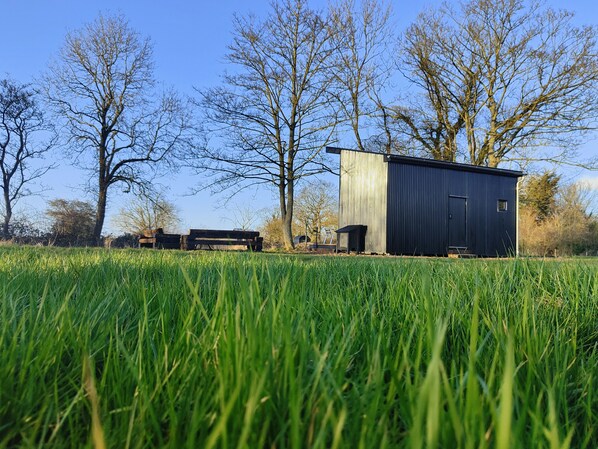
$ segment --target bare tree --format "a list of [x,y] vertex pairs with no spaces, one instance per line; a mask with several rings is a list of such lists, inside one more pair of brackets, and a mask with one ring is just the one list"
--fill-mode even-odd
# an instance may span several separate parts
[[178,229],[180,222],[176,206],[160,195],[145,196],[139,195],[133,199],[130,203],[120,209],[119,213],[112,218],[114,223],[122,232],[140,235],[147,231],[154,230],[161,228],[167,230],[174,231]]
[[331,23],[334,29],[333,37],[335,42],[336,60],[331,74],[337,85],[335,91],[344,120],[348,122],[358,149],[365,151],[367,144],[364,134],[371,134],[376,140],[383,142],[384,152],[389,152],[392,145],[392,138],[389,128],[389,109],[383,101],[383,89],[388,86],[391,70],[391,64],[388,56],[396,40],[390,26],[391,8],[378,0],[361,0],[360,8],[356,8],[354,0],[341,0],[336,4],[331,6]]
[[33,182],[40,178],[52,168],[52,164],[35,166],[35,160],[41,160],[52,147],[52,141],[44,143],[42,141],[43,135],[49,128],[38,105],[35,91],[30,85],[20,84],[8,79],[2,79],[0,83],[0,186],[2,193],[2,212],[3,216],[1,238],[10,238],[10,227],[14,208],[19,200],[34,193],[30,188]]
[[293,247],[291,230],[296,183],[302,179],[328,170],[322,151],[331,140],[337,120],[330,96],[330,69],[333,51],[330,31],[323,17],[315,11],[308,8],[306,0],[282,0],[273,3],[271,13],[262,21],[252,17],[235,17],[233,38],[226,59],[232,65],[231,72],[223,76],[223,86],[200,91],[199,105],[202,109],[207,130],[221,139],[215,149],[208,145],[194,155],[191,165],[201,172],[213,175],[210,186],[214,189],[232,188],[234,192],[254,185],[266,185],[274,188],[278,194],[285,246]]
[[153,75],[152,46],[148,38],[143,38],[133,30],[122,16],[106,17],[100,16],[96,21],[68,35],[57,62],[51,67],[45,83],[48,99],[57,116],[65,125],[66,144],[75,162],[90,172],[90,181],[97,196],[93,237],[99,241],[104,223],[109,190],[114,186],[122,185],[124,189],[146,190],[150,187],[149,180],[158,163],[168,163],[171,154],[189,142],[190,120],[182,100],[171,92],[161,93],[156,91],[156,84]]
[[301,230],[306,230],[309,237],[321,232],[323,227],[336,227],[338,220],[338,206],[336,196],[336,191],[329,182],[318,180],[319,181],[309,183],[300,190],[296,200],[297,211],[296,215],[297,227]]
[[248,230],[254,229],[256,225],[265,212],[264,209],[257,209],[250,204],[242,204],[236,203],[227,208],[232,213],[232,217],[224,219],[230,221],[235,229]]
[[541,3],[521,0],[471,0],[456,9],[448,2],[438,9],[422,13],[403,36],[401,70],[421,93],[412,103],[396,109],[396,118],[401,122],[403,131],[420,150],[437,159],[455,160],[461,158],[473,164],[495,167],[505,161],[547,160],[560,163],[589,163],[576,160],[576,145],[585,134],[595,127],[598,116],[598,55],[596,41],[597,30],[595,26],[575,27],[572,22],[573,13],[545,8]]
[[463,122],[460,98],[468,98],[463,92],[472,90],[471,70],[465,71],[461,80],[449,72],[450,68],[444,65],[452,56],[451,51],[459,55],[458,45],[450,41],[448,30],[441,13],[432,11],[419,16],[418,21],[404,33],[399,64],[400,69],[411,83],[421,89],[420,95],[407,95],[408,101],[394,109],[394,116],[397,120],[400,132],[406,136],[403,142],[411,147],[406,150],[437,159],[454,161],[457,157],[457,139],[463,127]]

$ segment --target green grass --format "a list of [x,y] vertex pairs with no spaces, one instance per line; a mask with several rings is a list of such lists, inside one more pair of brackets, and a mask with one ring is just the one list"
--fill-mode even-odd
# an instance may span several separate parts
[[300,257],[263,254],[0,247],[0,447],[105,447],[280,448],[593,448],[598,446],[598,265],[594,261],[462,260],[343,257]]

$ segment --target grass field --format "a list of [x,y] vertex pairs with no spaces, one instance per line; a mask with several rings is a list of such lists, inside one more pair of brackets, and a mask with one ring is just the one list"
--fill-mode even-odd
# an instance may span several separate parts
[[598,448],[598,262],[590,261],[470,260],[286,256],[266,254],[36,248],[0,247],[0,447],[82,447],[297,448],[584,448]]

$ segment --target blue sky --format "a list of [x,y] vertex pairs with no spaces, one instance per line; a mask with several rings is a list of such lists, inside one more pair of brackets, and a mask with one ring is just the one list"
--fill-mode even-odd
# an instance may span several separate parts
[[[68,0],[0,0],[0,43],[0,77],[9,76],[20,82],[28,82],[40,76],[61,47],[66,33],[92,21],[100,13],[122,13],[129,19],[131,26],[143,35],[150,36],[153,42],[156,67],[156,78],[168,86],[173,86],[181,92],[191,94],[194,86],[201,88],[217,84],[225,66],[223,61],[227,46],[231,38],[231,18],[234,13],[264,15],[269,9],[269,0],[192,0],[151,1],[129,0],[125,1],[105,0],[100,2]],[[275,208],[276,200],[269,191],[250,191],[231,201],[227,208],[222,207],[225,196],[212,196],[206,192],[190,197],[184,196],[199,179],[189,174],[181,172],[165,181],[172,188],[168,196],[179,208],[183,222],[182,229],[193,227],[225,228],[234,226],[234,210],[251,203],[255,208]],[[40,198],[24,200],[20,207],[41,214],[48,198],[77,198],[83,195],[80,188],[85,179],[82,173],[68,165],[68,161],[61,161],[60,168],[47,175],[42,182],[51,189]],[[577,23],[598,24],[598,3],[594,0],[550,0],[549,4],[557,8],[566,8],[576,12]],[[409,24],[423,8],[439,4],[436,0],[429,1],[415,0],[405,1],[393,0],[395,26],[400,30]],[[111,231],[110,218],[128,198],[115,191],[110,205],[106,231]],[[598,189],[598,174],[578,171],[566,171],[566,179],[595,178]],[[584,152],[598,153],[598,140],[596,138],[584,147]],[[311,0],[311,7],[324,8],[327,0]]]

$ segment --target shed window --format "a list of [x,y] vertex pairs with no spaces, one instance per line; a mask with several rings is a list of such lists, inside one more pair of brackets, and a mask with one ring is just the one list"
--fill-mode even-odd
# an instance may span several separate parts
[[508,204],[507,200],[505,200],[499,199],[497,202],[497,211],[500,212],[506,212],[508,208]]

